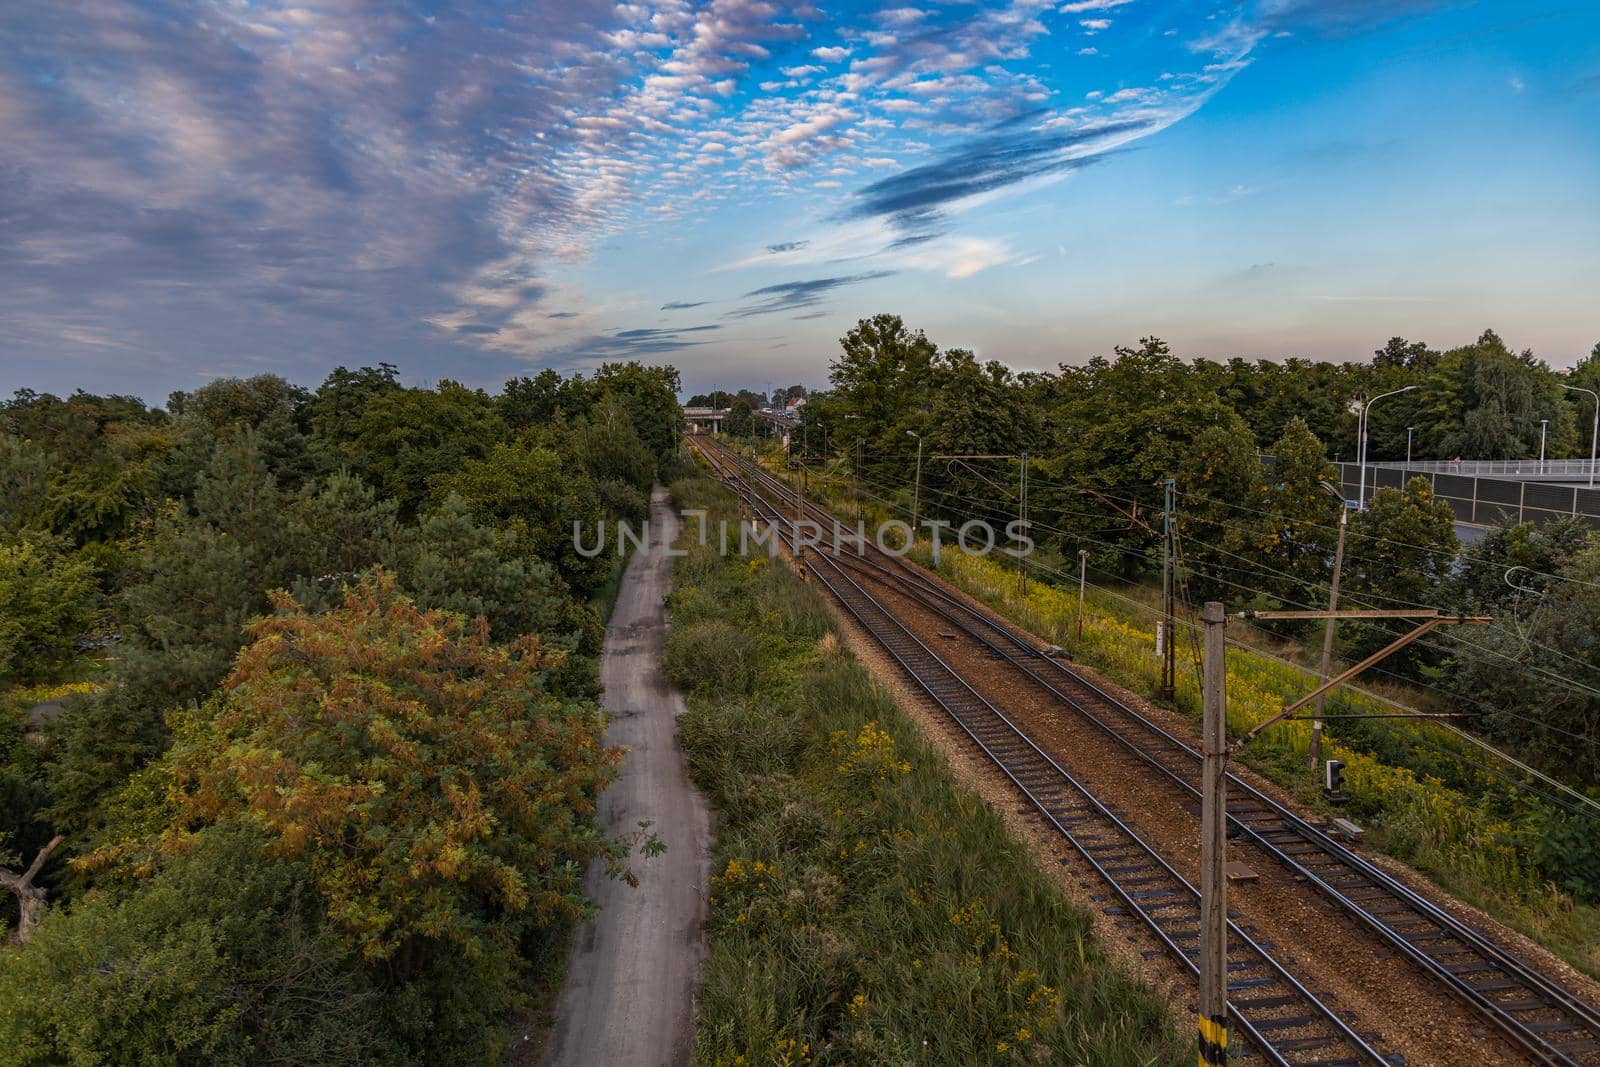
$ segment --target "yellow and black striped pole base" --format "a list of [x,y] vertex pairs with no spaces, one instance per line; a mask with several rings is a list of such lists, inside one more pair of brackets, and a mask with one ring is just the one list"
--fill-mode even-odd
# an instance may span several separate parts
[[1227,1060],[1228,1032],[1227,1016],[1211,1017],[1202,1014],[1197,1016],[1199,1031],[1199,1067],[1225,1067]]

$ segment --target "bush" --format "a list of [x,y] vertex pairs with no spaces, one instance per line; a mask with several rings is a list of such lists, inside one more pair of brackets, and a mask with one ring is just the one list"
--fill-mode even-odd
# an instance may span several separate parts
[[124,894],[99,893],[69,910],[49,911],[28,944],[0,953],[0,1045],[13,1050],[6,1063],[249,1063],[372,1062],[390,1043],[378,1013],[375,986],[330,943],[313,902],[301,892],[304,867],[267,858],[262,839],[245,828],[223,828],[204,833],[154,877]]
[[711,691],[732,695],[747,695],[753,691],[756,679],[754,639],[730,623],[713,621],[674,623],[666,638],[666,674],[674,685],[687,692]]

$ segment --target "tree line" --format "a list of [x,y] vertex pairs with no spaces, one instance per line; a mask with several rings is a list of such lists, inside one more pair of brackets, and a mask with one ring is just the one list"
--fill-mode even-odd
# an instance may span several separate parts
[[[610,363],[588,378],[545,371],[490,393],[449,381],[412,389],[386,364],[335,371],[314,391],[272,375],[214,381],[153,408],[132,397],[18,392],[0,408],[0,877],[0,918],[13,946],[0,949],[0,1042],[22,1062],[454,1062],[493,1059],[529,983],[551,965],[566,925],[586,912],[582,873],[597,858],[621,875],[630,840],[609,840],[594,823],[595,797],[615,773],[621,753],[604,745],[597,673],[603,591],[618,562],[573,551],[572,522],[645,516],[651,482],[677,455],[680,413],[675,369]],[[65,681],[77,694],[33,708],[33,699]]]

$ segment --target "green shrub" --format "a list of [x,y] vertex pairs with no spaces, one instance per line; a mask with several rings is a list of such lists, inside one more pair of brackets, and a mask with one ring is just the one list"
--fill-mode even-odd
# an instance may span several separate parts
[[730,623],[713,620],[675,625],[669,631],[666,642],[666,673],[674,685],[688,692],[710,691],[734,695],[746,695],[753,691],[755,683],[755,640]]

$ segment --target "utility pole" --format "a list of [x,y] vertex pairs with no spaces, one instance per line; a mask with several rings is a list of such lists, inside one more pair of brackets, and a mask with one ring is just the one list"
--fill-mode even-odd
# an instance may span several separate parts
[[[1321,486],[1340,501],[1340,518],[1328,608],[1329,614],[1325,624],[1319,678],[1319,684],[1327,681],[1330,668],[1332,646],[1335,632],[1339,590],[1342,570],[1342,562],[1349,510],[1344,501],[1342,490],[1325,481]],[[1323,726],[1324,694],[1317,698],[1308,755],[1308,765],[1314,772],[1320,763]]]
[[1175,694],[1175,672],[1176,668],[1174,622],[1175,616],[1173,543],[1173,516],[1175,480],[1168,478],[1165,484],[1163,564],[1162,573],[1163,610],[1157,636],[1158,654],[1161,659],[1161,675],[1158,693],[1161,698],[1171,700]]
[[1227,770],[1225,636],[1226,617],[1222,603],[1212,601],[1204,604],[1203,725],[1202,839],[1200,932],[1199,1063],[1205,1067],[1226,1067],[1228,1039],[1227,976],[1226,789]]
[[[1028,453],[1022,452],[1020,459],[1018,520],[1019,518],[1019,532],[1026,533],[1028,525],[1027,516],[1028,512],[1027,501],[1028,479]],[[1025,596],[1027,591],[1026,553],[1018,552],[1018,563],[1020,595]]]
[[1080,558],[1080,573],[1079,594],[1077,608],[1077,616],[1076,635],[1079,642],[1082,640],[1087,558],[1089,554],[1087,549],[1079,549],[1078,553]]
[[907,430],[907,434],[917,439],[917,454],[911,529],[913,542],[917,536],[920,499],[920,474],[922,462],[923,444],[922,435],[913,431]]
[[858,524],[864,521],[864,513],[860,482],[860,468],[862,460],[862,450],[863,438],[858,436],[856,443],[856,461],[852,468],[855,495],[856,499]]
[[1543,475],[1546,469],[1545,464],[1547,431],[1549,419],[1541,419],[1541,429],[1539,463],[1539,473]]

